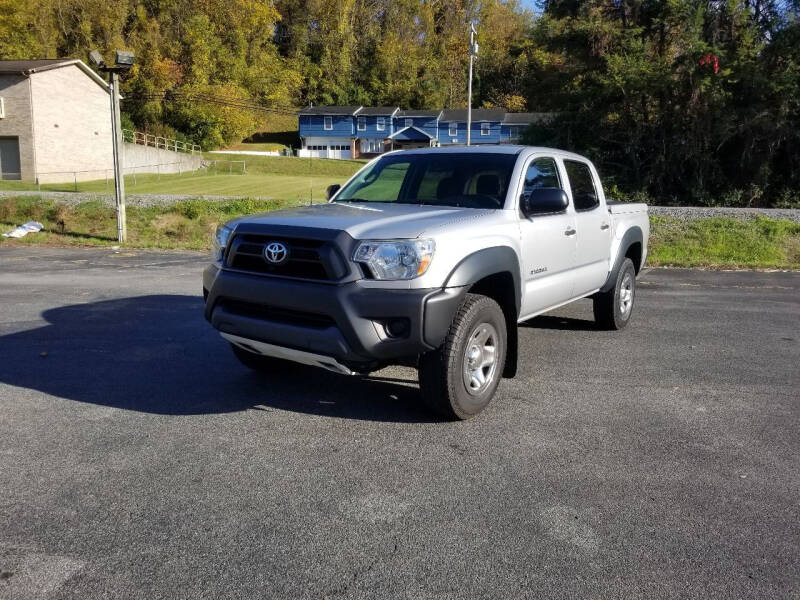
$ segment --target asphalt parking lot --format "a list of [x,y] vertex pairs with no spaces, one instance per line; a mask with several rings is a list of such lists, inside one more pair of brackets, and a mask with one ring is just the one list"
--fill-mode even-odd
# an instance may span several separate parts
[[522,360],[519,377],[502,383],[496,399],[483,415],[467,423],[438,423],[420,408],[414,370],[388,369],[361,380],[298,366],[275,380],[247,372],[201,316],[200,273],[206,257],[195,254],[52,249],[0,248],[0,598],[260,598],[800,598],[800,274],[650,270],[642,278],[632,325],[619,334],[595,330],[586,300],[534,320],[521,329]]

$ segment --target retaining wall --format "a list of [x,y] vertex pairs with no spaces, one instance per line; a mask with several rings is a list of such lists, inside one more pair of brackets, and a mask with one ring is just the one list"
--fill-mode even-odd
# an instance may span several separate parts
[[201,155],[176,152],[169,150],[125,142],[123,145],[122,162],[125,174],[138,173],[177,173],[197,169],[202,165],[203,159]]

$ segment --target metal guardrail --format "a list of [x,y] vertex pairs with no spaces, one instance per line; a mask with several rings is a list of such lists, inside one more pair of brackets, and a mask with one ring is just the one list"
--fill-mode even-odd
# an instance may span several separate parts
[[193,154],[197,154],[201,153],[201,149],[199,145],[164,137],[126,129],[122,129],[123,141],[136,144],[141,145],[178,152]]

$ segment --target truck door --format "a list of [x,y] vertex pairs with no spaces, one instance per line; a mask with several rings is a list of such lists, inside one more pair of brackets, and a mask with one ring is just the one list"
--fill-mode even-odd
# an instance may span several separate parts
[[[574,265],[576,248],[575,215],[571,205],[564,213],[526,217],[521,215],[520,220],[524,289],[521,316],[528,317],[571,299],[573,283],[572,269]],[[530,160],[525,170],[522,197],[539,187],[563,188],[556,159],[548,156],[540,156]]]
[[576,236],[577,245],[574,272],[574,282],[573,295],[578,296],[593,292],[602,286],[608,276],[610,248],[610,216],[605,205],[601,200],[599,185],[589,165],[581,161],[564,159],[564,164],[568,179],[571,199],[575,210]]

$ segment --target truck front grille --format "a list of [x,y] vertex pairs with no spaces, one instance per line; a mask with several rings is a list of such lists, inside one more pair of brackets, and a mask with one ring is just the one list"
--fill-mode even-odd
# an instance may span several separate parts
[[335,325],[334,319],[327,315],[254,303],[236,300],[226,299],[221,302],[221,306],[227,311],[240,316],[268,321],[318,329],[324,329]]
[[[228,267],[239,270],[268,275],[300,279],[326,281],[338,279],[344,275],[342,262],[335,251],[324,241],[320,240],[249,234],[235,236],[226,263]],[[281,265],[273,265],[265,258],[265,247],[272,242],[280,242],[288,248],[289,259]]]

